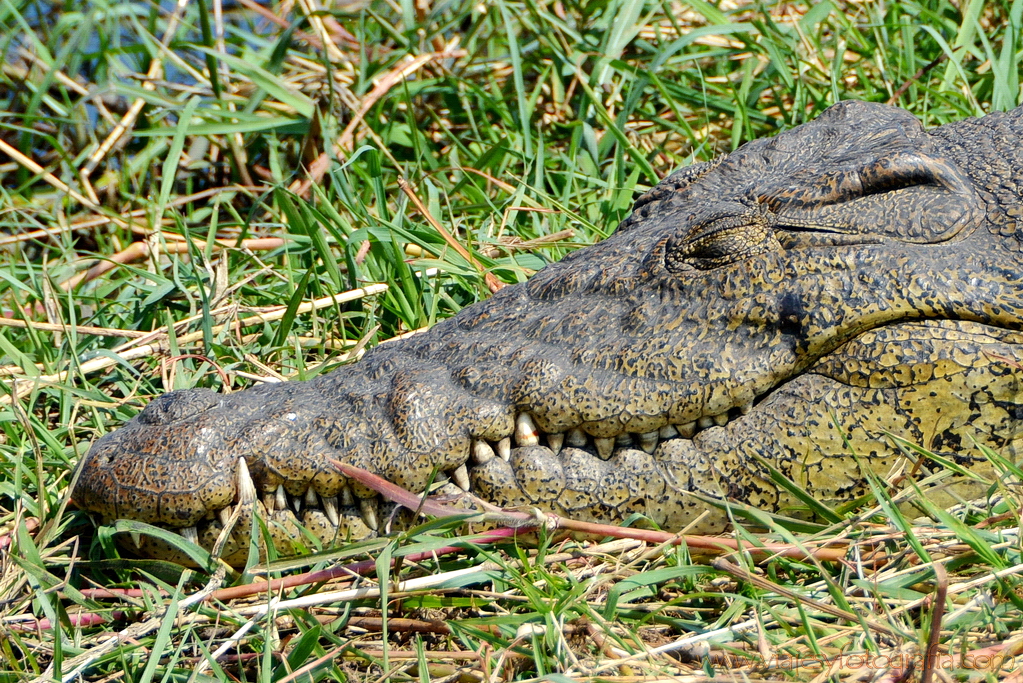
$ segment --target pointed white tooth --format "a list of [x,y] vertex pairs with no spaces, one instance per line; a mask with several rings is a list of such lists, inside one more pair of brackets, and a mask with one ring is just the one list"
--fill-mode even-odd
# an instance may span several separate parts
[[348,485],[342,487],[340,495],[341,504],[347,507],[355,506],[355,501],[354,496],[351,489]]
[[498,455],[505,461],[510,461],[511,441],[510,437],[505,437],[498,442],[496,450]]
[[559,454],[564,444],[565,436],[562,432],[555,434],[549,434],[547,437],[548,447],[555,455]]
[[721,426],[725,426],[728,421],[728,417],[727,413],[723,413],[718,415],[714,416],[713,420],[716,425]]
[[376,499],[367,498],[365,499],[359,499],[359,505],[362,518],[368,527],[374,530],[378,530],[378,521]]
[[643,433],[639,435],[639,442],[640,446],[646,453],[651,454],[655,451],[658,444],[659,436],[658,431],[653,431],[651,432]]
[[288,506],[288,501],[286,492],[282,484],[278,486],[275,492],[276,508],[280,510],[286,510]]
[[493,459],[496,455],[493,449],[487,441],[480,439],[472,442],[472,457],[474,462],[481,465],[486,463]]
[[708,416],[704,416],[699,418],[697,422],[699,429],[705,429],[710,427],[714,425],[714,421],[713,417]]
[[228,508],[223,508],[217,511],[217,515],[222,527],[227,527],[230,521],[231,515],[231,510]]
[[263,495],[263,502],[265,507],[268,514],[272,514],[276,508],[276,497],[273,493]]
[[470,483],[468,471],[466,466],[464,463],[452,472],[452,477],[456,484],[464,491],[470,491]]
[[340,525],[340,521],[337,507],[338,501],[336,496],[334,497],[322,497],[321,500],[324,512],[328,519],[335,527]]
[[311,486],[307,490],[305,494],[305,499],[304,504],[308,507],[318,507],[319,501],[317,494]]
[[752,409],[753,405],[752,403],[747,403],[739,406],[740,413],[743,415],[748,415]]
[[521,413],[516,416],[515,438],[518,446],[534,446],[539,444],[539,437],[537,428],[531,416],[527,413]]
[[614,450],[615,440],[614,438],[599,438],[595,437],[594,440],[599,459],[606,460],[610,458]]
[[678,426],[677,430],[681,436],[690,440],[695,434],[698,426],[696,421],[692,421]]
[[134,545],[137,550],[141,550],[142,546],[141,535],[138,531],[130,531],[129,535]]
[[616,446],[626,448],[630,448],[633,443],[631,434],[627,433],[623,433],[615,437]]
[[679,432],[674,425],[667,425],[659,430],[658,435],[661,440],[669,439],[679,435]]
[[291,505],[297,515],[301,513],[302,503],[303,496],[296,496],[298,495],[290,497]]
[[181,528],[179,532],[181,536],[190,542],[194,544],[198,544],[198,532],[195,526]]
[[239,503],[248,505],[256,501],[258,493],[249,472],[245,458],[238,458],[236,465],[236,479]]
[[575,428],[568,431],[566,439],[570,446],[581,448],[585,447],[588,443],[587,435],[580,428]]

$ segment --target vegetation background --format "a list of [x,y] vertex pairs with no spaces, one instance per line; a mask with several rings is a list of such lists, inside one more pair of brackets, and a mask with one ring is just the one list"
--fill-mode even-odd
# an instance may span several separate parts
[[[329,0],[149,2],[1,0],[0,22],[0,524],[0,680],[95,680],[537,680],[801,680],[1018,679],[1021,618],[1019,528],[1011,497],[970,525],[951,516],[907,522],[878,495],[884,518],[835,510],[834,525],[775,526],[770,536],[735,532],[746,545],[770,538],[797,546],[839,538],[849,546],[831,558],[737,554],[712,561],[682,548],[639,540],[468,548],[434,558],[444,527],[314,555],[300,563],[313,570],[369,557],[369,579],[335,578],[276,592],[283,603],[210,591],[253,581],[259,567],[236,575],[122,558],[108,528],[66,505],[71,472],[92,441],[127,421],[153,396],[176,387],[240,388],[262,379],[305,379],[333,369],[380,341],[422,329],[613,230],[637,196],[672,170],[810,120],[835,101],[856,98],[905,106],[929,126],[1020,105],[1021,1],[785,3],[605,0]],[[380,586],[367,596],[346,589],[357,585]]]

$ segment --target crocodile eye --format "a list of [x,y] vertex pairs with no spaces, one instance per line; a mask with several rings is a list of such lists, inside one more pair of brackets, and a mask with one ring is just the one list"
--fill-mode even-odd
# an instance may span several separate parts
[[725,216],[701,225],[682,238],[674,237],[666,244],[665,265],[670,272],[703,271],[714,269],[751,257],[768,249],[774,233],[762,212],[754,215]]

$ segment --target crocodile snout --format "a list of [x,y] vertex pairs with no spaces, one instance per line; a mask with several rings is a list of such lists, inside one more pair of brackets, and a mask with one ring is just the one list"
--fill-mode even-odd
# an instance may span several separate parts
[[[276,546],[302,541],[299,521],[324,543],[381,529],[388,519],[375,492],[339,474],[334,460],[365,469],[417,493],[436,475],[452,487],[475,492],[499,506],[536,506],[595,520],[616,520],[638,511],[660,526],[718,529],[728,518],[705,499],[730,499],[777,512],[810,496],[820,500],[851,500],[867,489],[858,461],[880,476],[904,462],[887,435],[905,434],[963,464],[972,460],[968,444],[980,443],[1010,455],[1022,452],[1020,353],[1023,309],[1019,160],[993,150],[1016,150],[1023,135],[1023,109],[925,131],[907,111],[852,101],[836,105],[814,122],[679,172],[652,189],[613,236],[542,270],[529,283],[508,287],[420,335],[374,349],[357,365],[311,381],[268,385],[227,395],[185,391],[160,398],[122,429],[100,440],[82,463],[75,501],[106,518],[130,517],[180,529],[183,535],[210,546],[225,513],[250,491]],[[794,500],[781,475],[805,491]],[[915,460],[911,472],[927,472],[929,464]]]
[[109,519],[125,517],[156,524],[177,527],[191,526],[209,510],[227,506],[236,495],[232,472],[234,459],[224,444],[222,435],[215,421],[198,412],[179,419],[156,419],[160,408],[183,396],[205,398],[211,392],[167,394],[156,410],[142,413],[136,421],[96,442],[83,462],[73,499],[82,508],[94,511]]

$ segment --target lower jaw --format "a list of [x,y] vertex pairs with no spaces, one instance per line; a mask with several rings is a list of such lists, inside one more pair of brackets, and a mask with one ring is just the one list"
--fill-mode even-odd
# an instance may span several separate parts
[[[669,486],[658,475],[647,491],[624,491],[619,497],[607,490],[606,482],[616,471],[636,475],[636,461],[642,461],[651,476],[655,457],[638,434],[619,437],[610,453],[602,452],[598,439],[573,437],[574,446],[566,443],[556,452],[548,446],[516,446],[482,462],[470,459],[464,478],[437,472],[437,492],[451,498],[468,491],[497,506],[525,510],[536,508],[589,521],[619,522],[632,513],[648,514],[658,525],[679,526],[677,516],[661,513]],[[281,486],[271,491],[259,491],[248,476],[247,467],[239,467],[238,498],[234,507],[215,512],[193,527],[175,530],[184,538],[209,551],[214,550],[232,513],[239,510],[231,535],[223,540],[218,556],[233,567],[246,564],[254,537],[260,558],[266,559],[266,544],[272,544],[278,557],[300,555],[410,526],[413,521],[409,511],[396,512],[396,506],[377,497],[358,499],[347,490],[335,498],[322,498],[309,489],[299,497],[287,494]],[[124,545],[132,553],[187,564],[196,563],[176,545],[155,537],[144,536]],[[691,445],[691,440],[681,436],[675,428],[661,429],[656,448]],[[716,518],[693,532],[710,533],[722,530],[725,521]],[[571,467],[593,474],[584,478],[568,474]],[[550,438],[540,432],[539,441]]]
[[[231,566],[244,566],[247,561],[254,541],[259,559],[267,559],[266,545],[271,544],[277,557],[300,555],[352,541],[357,541],[373,536],[375,531],[367,526],[356,508],[339,508],[339,524],[333,524],[321,510],[308,509],[297,515],[291,510],[279,510],[268,513],[260,501],[251,507],[257,520],[253,534],[253,516],[244,514],[238,521],[220,549],[219,558]],[[131,542],[126,540],[121,543],[129,551],[145,557],[172,561],[187,565],[195,565],[195,555],[183,551],[180,546],[154,536],[145,536]],[[194,537],[190,531],[184,539],[192,542],[209,552],[213,552],[224,528],[218,520],[198,524]]]

